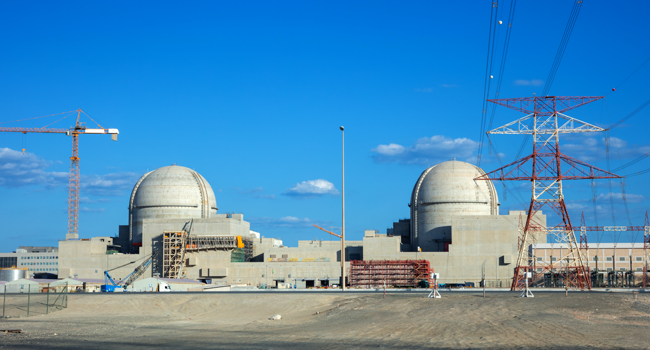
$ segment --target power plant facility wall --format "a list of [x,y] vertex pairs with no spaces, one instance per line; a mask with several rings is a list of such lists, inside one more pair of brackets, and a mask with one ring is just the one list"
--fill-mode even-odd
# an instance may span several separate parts
[[[219,284],[245,284],[255,286],[323,286],[341,283],[341,246],[339,241],[299,241],[297,247],[285,247],[279,239],[261,237],[250,229],[250,223],[244,220],[243,214],[217,214],[214,193],[206,180],[192,169],[174,165],[155,170],[142,177],[134,187],[130,200],[129,225],[120,225],[118,237],[95,237],[90,239],[61,241],[59,245],[60,277],[102,279],[106,270],[117,281],[130,275],[136,266],[151,258],[151,263],[133,283],[152,277],[170,277]],[[498,198],[491,182],[473,180],[485,172],[476,166],[453,160],[433,166],[424,171],[415,184],[411,199],[411,218],[399,220],[385,234],[367,229],[362,240],[346,241],[344,255],[348,271],[352,261],[395,260],[427,260],[432,271],[439,273],[441,283],[480,283],[484,279],[495,286],[507,287],[513,276],[513,265],[516,261],[520,220],[526,217],[525,212],[511,212],[507,215],[498,215]],[[538,212],[536,222],[545,225],[546,217]]]

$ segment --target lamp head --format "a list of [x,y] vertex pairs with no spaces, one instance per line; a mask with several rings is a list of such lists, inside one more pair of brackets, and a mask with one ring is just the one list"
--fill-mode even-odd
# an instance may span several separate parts
[[340,130],[343,131],[344,131],[344,127],[342,126],[340,126]]

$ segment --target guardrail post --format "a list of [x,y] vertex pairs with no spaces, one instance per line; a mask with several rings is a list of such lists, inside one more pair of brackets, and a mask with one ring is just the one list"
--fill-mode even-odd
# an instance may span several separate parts
[[7,289],[6,285],[2,286],[4,287],[4,291],[3,304],[3,318],[5,318],[6,299],[6,287]]
[[66,282],[65,293],[64,299],[65,303],[64,309],[65,308],[67,308],[68,302],[68,282]]
[[49,295],[50,289],[50,285],[48,282],[47,291],[47,295],[46,310],[46,314],[49,314]]
[[28,298],[27,313],[27,317],[29,317],[30,311],[30,305],[31,289],[31,285],[32,284],[28,285]]

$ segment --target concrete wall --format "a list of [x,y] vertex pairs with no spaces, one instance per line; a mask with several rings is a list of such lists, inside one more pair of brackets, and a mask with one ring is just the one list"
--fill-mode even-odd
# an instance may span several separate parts
[[[484,270],[487,281],[500,281],[509,284],[514,272],[514,266],[517,256],[519,212],[512,212],[511,215],[492,216],[488,215],[464,216],[455,216],[451,218],[451,238],[452,242],[449,247],[449,252],[400,252],[400,237],[384,237],[380,235],[368,235],[363,239],[364,255],[364,260],[390,260],[423,259],[429,260],[431,265],[435,272],[440,273],[440,283],[454,283],[473,282],[477,284],[481,281]],[[546,225],[546,219],[544,215],[539,215],[537,222]]]
[[485,173],[482,169],[466,162],[452,160],[432,166],[423,172],[416,183],[412,193],[411,202],[411,244],[415,251],[419,245],[423,251],[444,251],[445,242],[451,241],[451,217],[465,215],[498,215],[499,209],[497,193],[491,181],[479,181],[473,180]]
[[[265,263],[232,263],[229,272],[229,276],[220,281],[225,284],[232,283],[243,283],[256,286],[263,284],[270,286],[275,286],[276,281],[281,281],[302,286],[302,282],[310,280],[314,281],[314,286],[321,286],[321,280],[329,280],[330,284],[338,284],[341,274],[340,262],[328,262],[314,263],[299,262],[295,263],[281,262],[269,262]],[[349,262],[346,265],[349,270]]]
[[59,241],[59,278],[74,278],[76,273],[78,278],[99,279],[104,279],[104,271],[135,261],[135,263],[109,272],[114,279],[120,279],[125,277],[132,272],[145,256],[142,254],[118,254],[106,255],[107,245],[112,244],[107,240],[101,241],[99,237],[88,241]]
[[[143,242],[142,247],[138,248],[134,254],[106,254],[108,245],[113,245],[113,237],[95,237],[87,241],[77,240],[59,241],[59,278],[74,277],[75,273],[78,278],[104,279],[104,271],[135,261],[134,263],[108,273],[116,280],[126,278],[148,255],[152,254],[154,248],[160,253],[140,279],[151,277],[156,273],[162,274],[162,235],[164,231],[181,230],[185,227],[189,228],[189,220],[183,219],[144,219],[142,223]],[[203,235],[237,235],[248,236],[250,232],[250,224],[243,220],[243,214],[219,214],[208,219],[194,219],[192,225],[192,234]],[[199,261],[206,266],[222,267],[230,262],[230,252],[223,252],[213,251],[196,254]],[[188,269],[188,278],[196,279],[200,278],[200,267],[193,269]],[[188,254],[188,258],[194,255]]]
[[[510,215],[493,216],[489,215],[457,216],[450,218],[451,242],[448,252],[404,252],[401,236],[390,236],[369,230],[362,241],[346,241],[346,261],[359,259],[368,260],[428,259],[435,272],[440,273],[442,283],[480,282],[484,271],[487,280],[501,283],[505,287],[509,286],[517,256],[518,226],[521,212],[511,212]],[[186,252],[185,277],[192,280],[209,279],[216,284],[274,285],[278,282],[297,284],[312,280],[315,286],[320,285],[320,280],[338,281],[340,277],[340,241],[299,241],[298,247],[283,247],[280,240],[262,237],[254,240],[254,252],[258,258],[256,262],[231,263],[231,251],[216,251]],[[162,253],[162,234],[169,230],[181,230],[189,221],[181,219],[163,220],[143,220],[143,244],[139,254],[106,254],[107,246],[113,244],[111,237],[98,237],[88,241],[61,241],[59,249],[60,277],[73,276],[77,274],[79,278],[103,279],[103,271],[135,261],[134,263],[109,273],[117,279],[126,277],[155,248]],[[242,216],[228,217],[222,214],[215,218],[193,220],[191,234],[237,235],[248,236],[250,229],[249,223],[244,221]],[[140,279],[151,277],[156,273],[162,273],[162,254],[158,257]],[[546,224],[546,217],[541,214],[537,220],[542,225]]]

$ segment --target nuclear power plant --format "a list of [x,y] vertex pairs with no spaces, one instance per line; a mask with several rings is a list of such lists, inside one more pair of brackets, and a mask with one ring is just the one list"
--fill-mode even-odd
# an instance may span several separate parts
[[[299,241],[298,247],[286,247],[280,239],[260,237],[245,219],[244,214],[220,214],[214,192],[208,181],[196,171],[176,164],[160,168],[143,175],[134,185],[128,205],[128,225],[120,226],[117,237],[96,237],[59,241],[58,270],[59,278],[104,279],[106,270],[117,279],[130,274],[138,262],[152,260],[139,279],[150,277],[190,279],[216,285],[240,284],[272,287],[290,285],[300,288],[341,285],[341,257],[345,257],[346,269],[350,270],[350,261],[397,261],[412,260],[427,261],[431,270],[438,273],[440,283],[509,287],[513,276],[513,265],[518,253],[519,220],[526,213],[518,211],[499,216],[499,200],[492,181],[475,181],[476,177],[486,173],[478,167],[462,161],[451,160],[427,168],[415,182],[410,200],[411,219],[397,221],[384,233],[367,229],[362,240],[346,240],[344,253],[339,241]],[[545,216],[538,214],[537,221],[545,223]]]

